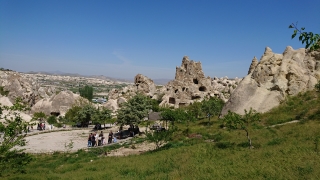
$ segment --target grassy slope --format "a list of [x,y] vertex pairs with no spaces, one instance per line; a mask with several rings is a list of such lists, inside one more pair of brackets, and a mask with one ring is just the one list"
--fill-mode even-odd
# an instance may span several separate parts
[[[220,127],[222,121],[215,119],[213,125],[209,127],[204,125],[207,120],[196,121],[192,126],[191,133],[200,133],[202,138],[194,139],[185,137],[182,132],[186,127],[179,124],[180,131],[176,133],[175,140],[160,151],[149,152],[144,154],[124,157],[111,157],[97,156],[98,152],[92,152],[88,153],[80,151],[74,154],[39,155],[27,168],[27,174],[12,174],[3,179],[117,179],[121,178],[130,179],[320,179],[320,153],[316,146],[319,142],[320,138],[319,98],[315,92],[309,92],[289,99],[276,109],[262,115],[262,123],[251,127],[250,132],[255,149],[248,149],[244,131],[229,131]],[[288,121],[295,118],[304,110],[301,123],[289,124],[272,128],[266,128],[267,125]]]

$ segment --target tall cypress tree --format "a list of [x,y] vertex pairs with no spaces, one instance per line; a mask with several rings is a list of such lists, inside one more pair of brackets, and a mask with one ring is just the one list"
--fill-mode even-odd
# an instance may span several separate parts
[[93,87],[91,86],[86,85],[85,87],[81,88],[79,88],[79,90],[80,96],[85,98],[89,100],[90,101],[92,101],[93,95]]

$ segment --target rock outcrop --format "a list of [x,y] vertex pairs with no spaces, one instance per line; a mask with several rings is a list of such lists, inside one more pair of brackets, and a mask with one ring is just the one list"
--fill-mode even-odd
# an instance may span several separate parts
[[152,98],[156,91],[156,87],[153,81],[147,77],[141,74],[137,74],[134,79],[134,83],[137,89],[137,93],[138,92],[142,93]]
[[255,57],[251,64],[248,75],[243,79],[231,95],[230,98],[223,108],[222,112],[222,116],[226,114],[229,110],[240,114],[244,114],[244,109],[248,109],[252,108],[260,112],[264,112],[268,111],[272,108],[277,106],[289,95],[295,95],[301,92],[313,89],[315,85],[320,79],[320,52],[318,51],[310,52],[303,48],[295,50],[288,46],[282,54],[274,54],[271,49],[267,47],[258,64]]
[[44,98],[40,100],[32,107],[31,112],[43,112],[47,115],[64,115],[67,111],[76,101],[80,96],[77,94],[75,94],[70,91],[61,91],[61,92],[56,95],[55,95],[50,98]]
[[120,107],[122,103],[125,103],[129,99],[138,93],[141,93],[151,98],[154,98],[158,92],[156,88],[156,86],[152,80],[145,76],[141,74],[137,74],[134,79],[134,85],[131,85],[127,86],[120,90],[116,89],[112,89],[109,93],[108,96],[108,100],[107,102],[103,104],[103,106],[113,111],[113,112],[117,111]]
[[28,103],[31,107],[39,100],[45,97],[49,97],[53,94],[55,93],[55,89],[51,87],[47,88],[39,86],[36,81],[32,81],[34,80],[29,78],[25,77],[19,73],[14,71],[0,71],[0,86],[2,86],[5,91],[9,91],[8,95],[7,96],[12,104],[13,103],[14,103],[16,98],[22,98],[22,100],[26,103]]
[[214,77],[216,78],[205,77],[202,68],[201,62],[196,62],[190,59],[186,56],[182,58],[182,63],[180,67],[176,67],[175,79],[169,82],[165,87],[165,91],[160,93],[164,93],[160,106],[172,106],[176,108],[183,106],[189,105],[195,101],[201,101],[205,98],[213,97],[216,96],[226,101],[230,94],[237,85],[238,81],[238,77],[236,80],[229,80],[228,77],[222,78],[221,79]]
[[171,106],[176,108],[182,106],[186,106],[196,101],[201,101],[206,98],[212,97],[216,97],[220,98],[226,102],[238,84],[242,79],[237,78],[233,79],[229,79],[228,77],[217,78],[205,77],[202,68],[201,62],[196,62],[190,59],[186,56],[182,58],[182,63],[180,67],[176,67],[175,79],[171,81],[166,85],[157,87],[152,80],[145,76],[141,74],[136,75],[134,79],[134,85],[125,87],[121,90],[112,89],[109,94],[108,102],[102,105],[114,111],[118,110],[120,104],[126,101],[138,93],[142,93],[148,96],[153,99],[161,100],[160,106]]

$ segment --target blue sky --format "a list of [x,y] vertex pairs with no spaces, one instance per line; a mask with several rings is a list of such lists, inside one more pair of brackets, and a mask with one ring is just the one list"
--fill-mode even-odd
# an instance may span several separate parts
[[40,0],[0,0],[0,66],[22,72],[33,71],[59,71],[89,75],[103,75],[111,77],[133,79],[136,74],[141,73],[153,79],[166,78],[173,79],[175,75],[175,67],[181,65],[182,58],[186,55],[194,61],[201,61],[205,76],[218,77],[228,76],[230,78],[245,76],[254,56],[259,59],[262,55],[266,46],[270,47],[275,53],[282,53],[288,45],[296,49],[304,46],[297,39],[291,40],[292,29],[288,29],[289,23],[298,22],[299,27],[306,27],[306,31],[320,33],[319,0],[300,1],[296,0],[229,0],[133,0]]

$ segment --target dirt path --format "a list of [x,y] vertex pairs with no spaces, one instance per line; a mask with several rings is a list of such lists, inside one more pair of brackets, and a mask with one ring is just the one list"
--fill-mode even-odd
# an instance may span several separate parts
[[[88,150],[87,143],[88,136],[92,131],[92,129],[81,129],[77,130],[71,129],[65,129],[62,131],[33,131],[26,137],[27,145],[23,147],[19,147],[16,149],[25,149],[25,152],[36,154],[39,153],[68,152],[66,151],[75,152],[80,149]],[[134,148],[131,147],[127,148],[122,147],[122,148],[112,151],[107,156],[124,156],[132,154],[139,154],[146,151],[154,149],[155,145],[148,143],[142,143],[140,144],[136,144]],[[103,132],[106,136],[111,130],[114,132],[119,128],[115,126],[110,129],[103,130]],[[118,140],[117,144],[126,141],[130,141],[131,137],[123,140]],[[73,147],[70,149],[66,146],[72,142]]]
[[298,120],[292,120],[294,121],[284,122],[286,123],[277,124],[269,126],[267,127],[272,127],[281,126],[286,124],[297,123],[300,121]]

